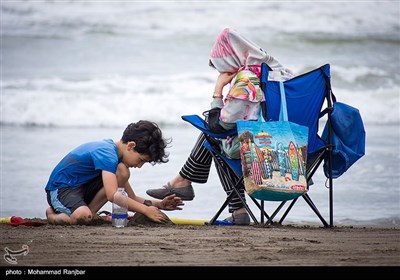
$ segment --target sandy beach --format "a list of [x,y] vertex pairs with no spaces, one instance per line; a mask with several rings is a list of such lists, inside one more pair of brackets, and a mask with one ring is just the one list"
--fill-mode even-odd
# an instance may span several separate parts
[[224,267],[228,266],[249,267],[370,267],[398,267],[400,263],[400,230],[395,228],[357,227],[336,227],[328,228],[304,225],[235,226],[207,225],[129,225],[123,229],[113,227],[107,221],[100,224],[89,226],[60,226],[46,225],[37,227],[0,225],[0,237],[3,253],[7,254],[5,248],[15,252],[29,246],[29,252],[15,256],[15,264],[11,264],[4,256],[0,262],[3,270],[17,267],[23,271],[31,267],[58,267],[62,268],[85,267],[92,269],[96,267],[198,267]]

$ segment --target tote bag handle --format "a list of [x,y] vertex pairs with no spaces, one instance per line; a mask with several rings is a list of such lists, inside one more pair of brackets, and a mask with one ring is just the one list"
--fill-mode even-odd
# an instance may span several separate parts
[[282,81],[279,82],[280,87],[281,103],[281,108],[279,118],[280,121],[288,121],[288,117],[287,108],[285,92],[284,85]]
[[[288,121],[287,105],[286,101],[286,97],[285,92],[284,85],[282,81],[279,82],[280,87],[281,103],[281,108],[279,117],[279,121]],[[262,110],[260,110],[258,121],[263,122],[265,122],[266,121],[263,115]]]

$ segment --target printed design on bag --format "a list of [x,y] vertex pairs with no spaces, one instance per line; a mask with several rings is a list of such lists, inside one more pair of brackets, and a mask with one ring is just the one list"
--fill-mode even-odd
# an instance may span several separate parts
[[[307,146],[308,141],[307,137],[296,137],[292,135],[283,134],[282,123],[274,129],[273,126],[269,131],[265,131],[260,127],[256,128],[256,123],[248,122],[248,127],[242,127],[239,135],[239,139],[241,144],[240,153],[242,166],[246,189],[250,194],[261,189],[266,189],[293,192],[307,192],[306,168]],[[292,130],[296,130],[296,127],[291,126]]]

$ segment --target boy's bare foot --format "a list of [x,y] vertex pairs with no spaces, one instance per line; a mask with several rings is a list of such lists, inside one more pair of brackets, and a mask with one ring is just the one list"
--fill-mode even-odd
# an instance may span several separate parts
[[71,220],[69,216],[67,214],[63,213],[58,214],[54,212],[54,210],[50,207],[46,209],[46,214],[47,220],[49,224],[58,225],[66,225],[71,224]]

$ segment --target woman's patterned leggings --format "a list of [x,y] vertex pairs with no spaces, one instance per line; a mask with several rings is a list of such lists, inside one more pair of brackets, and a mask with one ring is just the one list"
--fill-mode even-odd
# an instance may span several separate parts
[[[202,132],[197,140],[195,145],[192,150],[190,155],[179,173],[182,177],[192,182],[203,184],[207,182],[213,157],[212,156],[211,152],[204,147],[204,142],[207,140]],[[227,165],[222,159],[218,158],[219,164],[215,163],[216,169],[224,190],[229,196],[233,189],[234,185],[238,182],[239,178]],[[243,204],[238,196],[234,195],[229,205],[229,212],[231,213],[236,210],[243,207]],[[240,192],[243,199],[245,199],[244,186],[241,186]],[[222,172],[224,168],[226,172]]]

